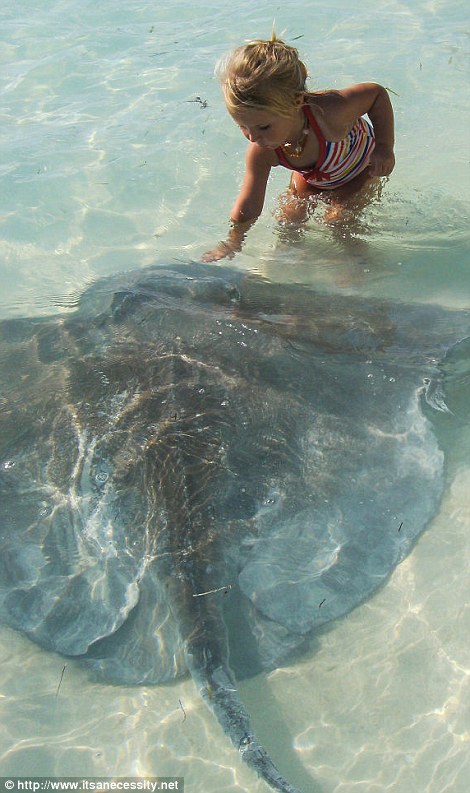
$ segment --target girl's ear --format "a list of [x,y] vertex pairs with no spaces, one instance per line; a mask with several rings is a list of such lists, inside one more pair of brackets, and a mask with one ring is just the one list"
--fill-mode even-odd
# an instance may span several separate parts
[[295,101],[295,105],[296,109],[300,109],[301,107],[305,105],[305,95],[306,94],[302,93],[296,96]]

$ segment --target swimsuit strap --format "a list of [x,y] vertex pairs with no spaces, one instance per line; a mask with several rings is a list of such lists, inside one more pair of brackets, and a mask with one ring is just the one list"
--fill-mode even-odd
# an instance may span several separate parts
[[318,171],[325,159],[328,143],[318,124],[314,115],[309,105],[305,104],[302,109],[311,129],[312,129],[317,139],[319,146],[319,154],[315,165],[310,169],[312,173]]
[[303,113],[307,120],[310,127],[314,132],[317,138],[320,145],[326,144],[326,139],[320,128],[312,111],[309,105],[307,104],[302,106]]

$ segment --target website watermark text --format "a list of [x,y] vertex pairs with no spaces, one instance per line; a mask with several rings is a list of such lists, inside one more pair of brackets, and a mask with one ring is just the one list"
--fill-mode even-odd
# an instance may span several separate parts
[[178,777],[107,778],[101,777],[12,777],[0,777],[0,793],[21,793],[26,790],[35,793],[41,793],[49,791],[49,793],[82,793],[104,793],[108,791],[116,793],[160,793],[164,791],[176,791],[180,793],[184,793],[184,777]]

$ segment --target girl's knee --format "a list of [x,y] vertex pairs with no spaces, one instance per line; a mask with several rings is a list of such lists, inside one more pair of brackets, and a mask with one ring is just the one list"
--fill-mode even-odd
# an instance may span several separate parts
[[297,172],[292,174],[289,189],[296,197],[303,199],[304,198],[309,198],[312,196],[317,195],[321,192],[316,188],[311,187],[301,174]]

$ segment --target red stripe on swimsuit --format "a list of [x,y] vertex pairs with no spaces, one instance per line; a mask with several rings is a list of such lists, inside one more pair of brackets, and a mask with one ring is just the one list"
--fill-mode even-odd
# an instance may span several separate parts
[[322,189],[334,189],[350,181],[368,166],[370,156],[374,149],[375,143],[374,131],[370,123],[363,116],[358,119],[346,137],[340,141],[327,141],[324,136],[310,108],[305,104],[303,111],[309,126],[316,135],[319,145],[319,155],[316,164],[312,167],[297,167],[289,163],[281,147],[275,150],[281,165],[292,170],[298,171],[311,186]]

